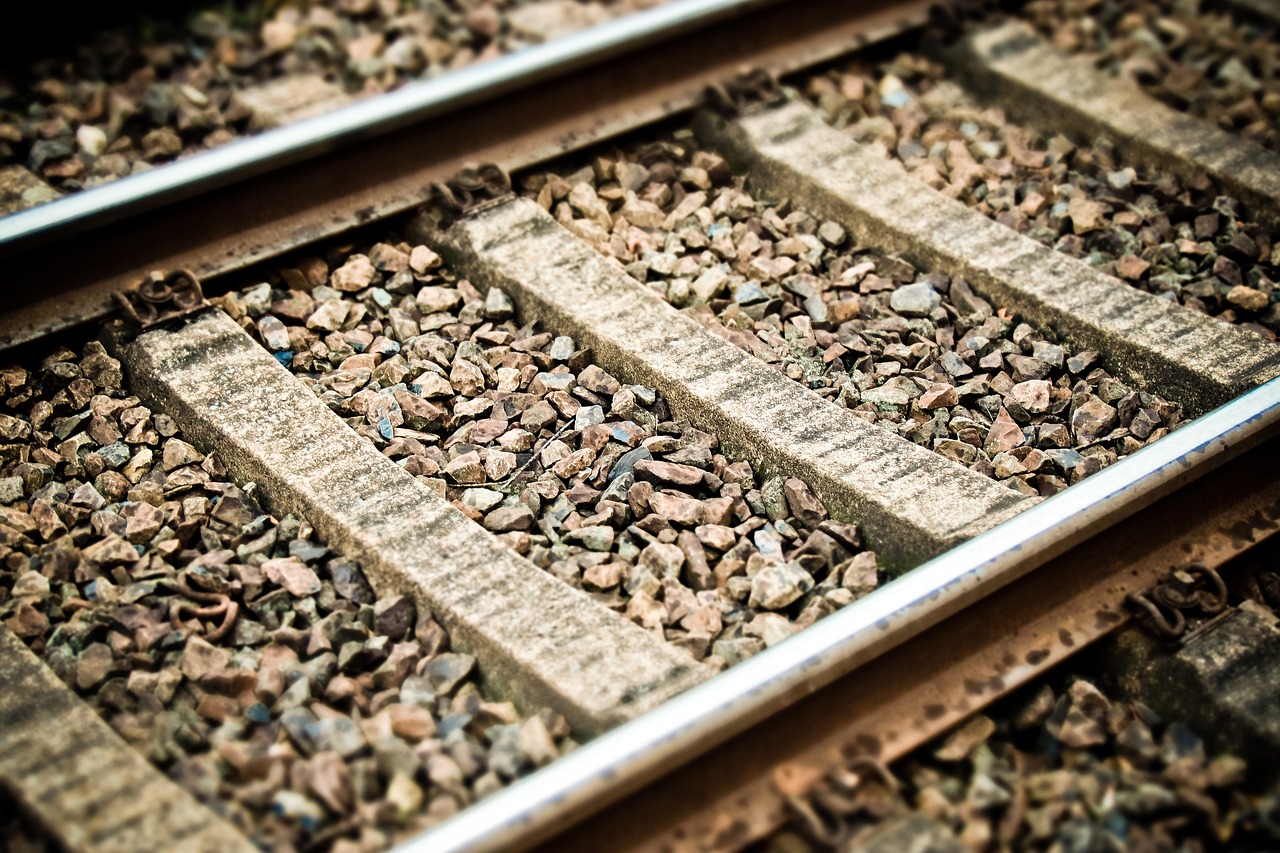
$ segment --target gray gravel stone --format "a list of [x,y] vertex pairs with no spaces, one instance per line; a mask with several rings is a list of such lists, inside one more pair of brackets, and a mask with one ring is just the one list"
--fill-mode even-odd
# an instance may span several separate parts
[[813,578],[797,564],[789,562],[770,564],[759,570],[751,581],[750,604],[769,610],[781,609],[794,602],[814,586]]
[[315,750],[333,752],[345,758],[350,758],[366,747],[367,743],[358,723],[347,717],[341,716],[321,719],[307,725],[307,731]]
[[533,522],[533,514],[526,506],[518,505],[497,508],[485,516],[484,523],[487,528],[496,532],[505,532],[529,529]]
[[427,664],[422,674],[427,677],[435,691],[439,694],[451,694],[457,686],[472,670],[475,665],[475,659],[467,655],[455,653],[445,653],[437,657]]
[[890,298],[890,308],[907,316],[921,317],[927,316],[935,309],[941,305],[942,300],[940,295],[928,283],[919,283],[900,287],[894,290]]
[[24,484],[22,478],[17,476],[0,478],[0,504],[10,505],[15,503],[24,497]]

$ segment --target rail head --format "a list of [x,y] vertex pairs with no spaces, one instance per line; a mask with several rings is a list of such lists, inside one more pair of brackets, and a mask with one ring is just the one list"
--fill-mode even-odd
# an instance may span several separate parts
[[386,95],[360,101],[302,121],[239,140],[183,160],[53,201],[0,219],[0,257],[10,256],[237,182],[364,140],[565,74],[606,59],[640,50],[663,40],[696,31],[773,4],[779,0],[671,0],[669,2],[439,77],[414,83]]
[[919,567],[825,619],[734,668],[590,742],[555,763],[479,803],[432,830],[397,847],[395,853],[452,853],[527,849],[659,776],[851,671],[1084,541],[1280,432],[1280,379],[1275,379],[1189,423],[1167,437]]

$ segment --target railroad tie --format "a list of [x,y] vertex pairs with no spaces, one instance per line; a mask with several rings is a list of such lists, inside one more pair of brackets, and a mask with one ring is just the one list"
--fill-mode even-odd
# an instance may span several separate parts
[[863,244],[900,254],[915,264],[963,277],[994,303],[1012,308],[1031,323],[1054,331],[1078,348],[1098,351],[1130,381],[1180,402],[1189,414],[1199,415],[1280,374],[1280,348],[1243,329],[1223,323],[1137,289],[1082,262],[1041,244],[939,193],[905,171],[900,164],[828,125],[816,110],[799,102],[790,101],[734,119],[705,110],[695,121],[699,136],[747,174],[751,185],[778,198],[785,197],[819,215],[841,222]]
[[510,293],[529,319],[570,335],[591,350],[596,363],[630,382],[654,387],[667,398],[676,414],[717,435],[723,447],[765,470],[801,478],[810,484],[835,516],[859,524],[888,568],[907,569],[1009,518],[1035,501],[863,420],[779,373],[683,314],[559,224],[537,204],[527,199],[513,199],[475,212],[441,231],[427,213],[410,225],[411,236],[430,244],[479,287],[499,287]]
[[1096,68],[1087,57],[1066,57],[1023,22],[1011,22],[973,34],[960,42],[950,55],[951,63],[975,92],[1024,120],[1075,138],[1110,138],[1128,155],[1185,176],[1207,174],[1245,202],[1257,217],[1280,223],[1280,157],[1257,144],[1159,102],[1128,81]]
[[636,716],[711,675],[710,669],[514,553],[354,432],[223,312],[209,309],[177,325],[146,331],[130,342],[118,334],[110,343],[130,374],[134,391],[171,416],[190,438],[219,453],[237,480],[256,482],[272,512],[303,516],[338,550],[360,560],[379,595],[409,593],[433,612],[460,648],[476,656],[488,682],[527,708],[548,706],[563,714],[578,733],[591,736]]
[[7,628],[0,627],[0,786],[10,790],[50,834],[75,853],[140,853],[144,851],[188,851],[195,853],[250,853],[258,848],[149,763],[147,759],[129,746]]

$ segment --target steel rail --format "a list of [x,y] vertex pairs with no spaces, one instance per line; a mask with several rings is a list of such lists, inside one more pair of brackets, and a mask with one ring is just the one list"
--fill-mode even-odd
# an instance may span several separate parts
[[779,830],[795,813],[790,804],[835,769],[851,769],[861,777],[868,768],[860,758],[891,766],[983,709],[1040,678],[1101,640],[1134,625],[1126,598],[1168,580],[1170,569],[1195,562],[1220,572],[1249,550],[1280,537],[1280,442],[1272,438],[1199,478],[1192,487],[1170,494],[839,679],[538,845],[539,853],[606,849],[620,853],[669,853],[676,850],[743,849]]
[[227,185],[501,95],[529,87],[551,77],[570,73],[591,63],[633,52],[656,42],[692,32],[775,3],[780,0],[671,0],[662,6],[616,18],[593,27],[361,101],[312,118],[236,141],[187,158],[0,218],[0,255],[21,251]]
[[5,257],[4,308],[0,316],[0,351],[109,315],[115,308],[114,297],[157,269],[188,269],[207,282],[308,244],[400,214],[423,203],[430,183],[445,180],[469,163],[493,161],[510,171],[525,169],[697,107],[706,86],[724,81],[745,66],[760,66],[780,74],[793,72],[913,30],[927,21],[929,0],[793,0],[759,7],[716,26],[671,37],[658,48],[599,60],[588,73],[562,74],[534,86],[462,106],[425,121],[316,155],[303,162],[270,170],[253,179],[203,191],[192,197],[89,230],[66,244],[74,251],[55,251],[42,246],[1,254]]
[[1280,432],[1280,379],[1276,379],[1197,419],[1150,446],[914,570],[772,648],[601,737],[395,849],[397,853],[451,853],[526,849],[580,820],[900,644]]

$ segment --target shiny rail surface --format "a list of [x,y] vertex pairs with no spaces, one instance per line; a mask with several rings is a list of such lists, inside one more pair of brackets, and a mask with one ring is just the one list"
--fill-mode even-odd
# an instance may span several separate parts
[[667,772],[1022,576],[1056,556],[1280,432],[1280,379],[1275,379],[1197,419],[1167,437],[931,561],[768,650],[673,699],[643,717],[615,729],[424,834],[395,848],[398,853],[450,853],[526,849],[621,797],[660,774]]
[[[854,5],[838,0],[795,0],[788,4],[759,2],[708,27],[653,38],[662,48],[597,58],[589,72],[552,75],[541,84],[475,99],[421,122],[318,152],[304,162],[265,168],[254,179],[194,190],[160,209],[120,212],[118,221],[87,221],[71,252],[50,251],[57,233],[0,248],[6,263],[5,310],[0,316],[0,351],[110,315],[116,303],[114,298],[156,269],[188,269],[207,282],[313,242],[413,209],[425,200],[431,183],[446,180],[469,163],[493,161],[510,171],[526,168],[700,106],[705,87],[726,80],[745,66],[758,66],[782,75],[794,72],[922,27],[928,19],[928,0],[869,0]],[[0,219],[1,233],[12,219]]]
[[633,52],[661,40],[704,28],[774,3],[778,0],[671,0],[665,4],[454,72],[226,145],[150,171],[131,176],[0,219],[0,255],[21,251],[240,181],[506,93],[522,89],[604,59]]
[[[591,741],[542,770],[485,799],[450,820],[396,848],[399,852],[526,850],[808,696],[983,599],[1280,432],[1280,379],[1274,379],[1203,415],[1154,444],[950,550],[772,648]],[[694,31],[777,0],[675,0],[669,4],[500,59],[233,144],[188,160],[0,220],[0,255],[46,243],[256,175],[482,101],[647,45],[661,38]]]

